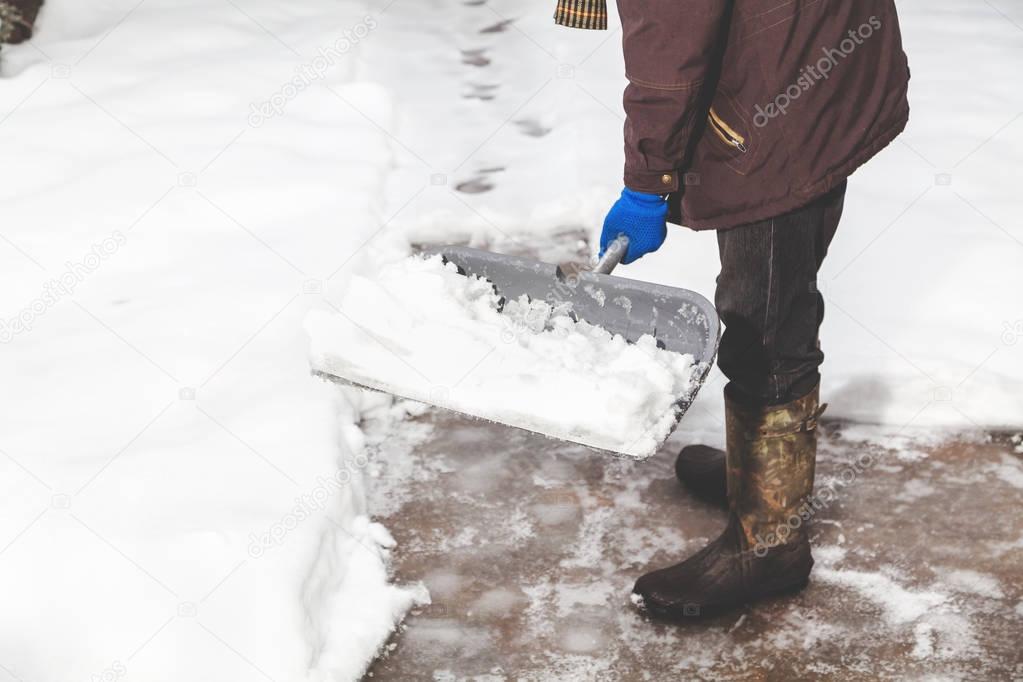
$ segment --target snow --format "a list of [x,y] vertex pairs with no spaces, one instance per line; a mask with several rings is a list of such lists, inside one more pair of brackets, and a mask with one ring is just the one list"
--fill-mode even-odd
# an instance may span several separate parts
[[[402,4],[389,11],[353,0],[202,2],[198,0],[47,0],[32,43],[3,47],[0,98],[3,222],[0,226],[0,366],[7,390],[0,399],[0,659],[7,673],[26,680],[85,679],[113,674],[142,679],[356,679],[407,609],[428,599],[422,589],[387,584],[388,533],[368,518],[368,499],[389,492],[372,482],[362,418],[393,407],[385,398],[327,386],[308,377],[306,312],[343,299],[349,283],[407,255],[409,242],[466,241],[485,248],[525,242],[546,248],[550,234],[593,235],[620,186],[622,66],[617,33],[572,32],[552,26],[549,2],[497,0],[475,7]],[[949,430],[1020,426],[1023,339],[1018,294],[1023,286],[1016,172],[1023,156],[1022,95],[1017,83],[1018,27],[994,6],[957,0],[899,4],[913,71],[913,116],[907,134],[852,179],[844,220],[818,283],[827,301],[823,392],[832,416],[885,425],[860,430],[875,438],[940,437]],[[882,594],[898,598],[888,618],[913,631],[916,655],[949,658],[973,645],[969,625],[946,611],[911,619],[953,589],[907,590],[888,576],[823,566],[821,573],[884,608]],[[617,273],[712,294],[718,267],[714,235],[673,228],[664,248]],[[715,371],[680,428],[687,439],[721,443],[721,375]],[[1023,488],[1020,464],[1008,458],[984,474]],[[562,674],[601,674],[567,658]],[[593,546],[572,564],[598,559]],[[974,591],[992,586],[959,576]],[[719,647],[708,647],[706,666],[713,666]],[[528,518],[513,527],[531,534]]]
[[948,595],[932,590],[914,590],[906,588],[890,577],[878,572],[869,572],[845,569],[838,569],[826,566],[817,566],[814,575],[816,579],[850,588],[881,608],[883,618],[890,625],[898,625],[916,621],[931,610],[947,601]]
[[914,479],[906,483],[901,492],[895,496],[895,499],[905,502],[912,502],[936,493],[937,489],[926,481]]
[[[821,389],[831,417],[887,426],[887,433],[945,437],[951,430],[1018,427],[1023,407],[1023,341],[1017,292],[1023,288],[1023,272],[1016,265],[1023,246],[1023,234],[1013,202],[1015,169],[1023,158],[1022,93],[1013,87],[1017,28],[997,10],[958,0],[901,4],[899,9],[913,73],[911,122],[905,135],[852,177],[843,221],[817,282],[828,307],[821,340],[826,355]],[[403,93],[397,124],[389,130],[397,138],[396,166],[387,183],[392,228],[413,242],[467,242],[487,249],[534,242],[533,237],[575,230],[596,238],[605,212],[620,189],[622,66],[618,35],[566,30],[551,26],[548,3],[495,0],[476,12],[451,13],[441,34],[462,52],[439,53],[436,34],[410,31],[403,49],[430,57],[409,64],[382,40],[367,45],[367,75]],[[672,227],[663,249],[615,272],[622,276],[692,289],[713,300],[718,257],[715,235]],[[715,369],[679,429],[689,440],[720,444],[723,376]],[[450,189],[481,177],[492,189],[471,195]],[[404,14],[403,27],[430,20],[431,7]],[[460,97],[459,88],[487,87],[491,101]],[[507,30],[480,34],[480,29],[514,17]],[[990,65],[979,80],[966,62]],[[948,44],[962,45],[962,53],[949,53]],[[977,44],[976,35],[993,37]]]
[[955,593],[1001,600],[1005,596],[996,577],[971,570],[939,567],[934,572],[937,578],[930,587],[911,588],[904,585],[900,577],[885,570],[871,571],[850,569],[840,566],[847,556],[845,550],[833,545],[827,545],[815,550],[818,563],[814,572],[815,579],[852,590],[878,609],[885,625],[892,631],[891,636],[898,637],[902,631],[912,630],[913,648],[910,653],[913,658],[930,661],[961,661],[966,657],[976,655],[980,648],[975,625],[971,619],[976,609],[975,603],[965,607],[950,594]]
[[928,623],[919,623],[914,627],[915,643],[910,655],[914,658],[919,659],[929,659],[933,657],[934,653],[933,630],[933,626]]
[[[5,381],[0,461],[0,664],[13,680],[91,679],[110,674],[149,680],[217,679],[346,680],[358,678],[407,609],[428,599],[422,587],[391,585],[386,572],[391,536],[367,516],[364,436],[355,425],[379,400],[310,379],[302,320],[339,266],[358,267],[357,246],[379,229],[390,153],[386,135],[370,121],[392,117],[390,94],[357,78],[357,55],[373,30],[367,6],[355,0],[215,3],[174,0],[107,0],[91,3],[47,0],[33,42],[2,51],[0,134],[6,160],[0,173],[4,220],[0,228],[0,373]],[[275,101],[281,109],[254,124],[250,105]],[[315,84],[296,94],[293,82],[303,78]]]
[[944,573],[944,578],[952,587],[958,591],[995,599],[1002,599],[1005,595],[996,577],[972,570],[962,569],[954,569]]
[[635,344],[571,316],[571,308],[525,298],[503,303],[488,280],[461,275],[454,265],[434,257],[410,257],[383,267],[371,277],[353,276],[336,310],[311,313],[306,325],[312,340],[312,363],[315,368],[359,384],[548,435],[640,458],[651,456],[671,432],[678,419],[677,403],[692,394],[696,369],[692,356],[659,349],[653,336],[643,336]]
[[1002,455],[1000,464],[992,464],[987,467],[987,471],[992,473],[1003,481],[1018,489],[1023,489],[1023,464],[1018,460],[1008,455]]

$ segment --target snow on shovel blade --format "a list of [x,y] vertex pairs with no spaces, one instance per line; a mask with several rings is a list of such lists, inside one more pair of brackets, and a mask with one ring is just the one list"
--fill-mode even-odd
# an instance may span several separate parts
[[[441,255],[449,270],[420,281],[415,286],[430,286],[441,276],[469,283],[473,275],[488,281],[482,284],[493,299],[492,285],[506,316],[524,301],[543,302],[564,310],[569,304],[572,318],[583,322],[573,341],[585,341],[588,324],[624,338],[627,344],[600,335],[618,375],[607,381],[591,370],[579,377],[541,371],[528,376],[531,383],[511,382],[502,362],[512,366],[523,358],[498,358],[504,351],[495,352],[476,387],[466,380],[457,389],[472,398],[463,398],[411,376],[409,358],[415,357],[416,333],[428,333],[421,322],[401,331],[400,310],[376,332],[348,314],[328,317],[324,315],[309,325],[313,343],[313,372],[329,379],[388,393],[616,454],[645,458],[653,455],[680,421],[705,380],[716,354],[720,324],[711,302],[695,292],[608,275],[625,251],[625,243],[609,252],[594,271],[575,270],[521,257],[496,254],[466,247],[442,247],[425,255]],[[612,425],[594,424],[594,414],[606,413],[613,420],[616,403],[644,406],[642,390],[666,384],[661,372],[675,379],[673,392],[661,393],[652,414],[644,414],[643,432],[617,431]],[[362,283],[352,302],[374,311],[387,301],[415,298],[419,290],[381,292],[375,308],[373,286]],[[473,333],[456,334],[453,343],[470,343]],[[352,333],[372,336],[372,344],[352,339]],[[550,333],[542,341],[548,344],[563,343]],[[683,391],[678,391],[678,373],[684,372]],[[633,365],[646,376],[629,375]],[[423,314],[411,306],[405,314]],[[462,354],[472,356],[469,345]],[[550,350],[565,351],[560,345]]]
[[490,281],[502,297],[509,300],[525,295],[534,300],[570,303],[577,317],[633,342],[645,335],[652,335],[661,347],[674,352],[692,355],[697,362],[711,366],[716,353],[719,335],[719,318],[712,304],[704,297],[693,291],[618,277],[568,266],[564,268],[527,258],[493,253],[466,247],[446,247],[434,251],[459,268],[464,274],[482,277]]

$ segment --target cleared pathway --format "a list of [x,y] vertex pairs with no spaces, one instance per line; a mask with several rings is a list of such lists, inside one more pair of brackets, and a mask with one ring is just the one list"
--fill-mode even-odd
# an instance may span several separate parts
[[[905,439],[883,448],[837,423],[825,424],[817,484],[850,479],[814,528],[817,564],[810,587],[798,596],[779,599],[703,624],[672,626],[647,621],[627,600],[632,581],[647,567],[665,565],[696,551],[723,529],[725,514],[688,496],[673,479],[672,462],[678,440],[646,464],[615,460],[515,430],[430,411],[378,440],[373,449],[378,512],[398,542],[393,558],[397,581],[424,580],[434,602],[411,616],[371,672],[375,680],[635,680],[694,679],[739,680],[1019,679],[1023,672],[1018,636],[1023,628],[1023,465],[1012,438],[993,436],[920,447]],[[851,478],[849,471],[863,454],[870,463]]]

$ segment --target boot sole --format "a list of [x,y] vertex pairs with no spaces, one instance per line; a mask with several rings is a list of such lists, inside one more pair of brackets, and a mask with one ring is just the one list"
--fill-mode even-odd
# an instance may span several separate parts
[[670,621],[679,624],[698,622],[708,620],[771,597],[778,597],[796,594],[806,588],[810,582],[808,576],[799,581],[786,585],[764,589],[740,601],[734,603],[710,605],[683,605],[681,613],[678,607],[660,607],[644,604],[641,610],[659,619]]

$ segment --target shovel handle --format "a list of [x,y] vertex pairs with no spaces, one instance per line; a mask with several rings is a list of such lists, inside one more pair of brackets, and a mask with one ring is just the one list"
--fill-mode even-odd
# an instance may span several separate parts
[[619,235],[614,241],[609,244],[603,255],[594,267],[593,272],[606,275],[610,274],[622,260],[626,253],[629,243],[628,237],[624,235]]

